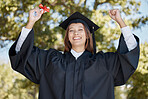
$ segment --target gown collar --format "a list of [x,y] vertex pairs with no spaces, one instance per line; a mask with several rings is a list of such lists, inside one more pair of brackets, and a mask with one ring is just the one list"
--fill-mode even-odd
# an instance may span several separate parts
[[75,50],[71,49],[70,53],[71,51],[71,54],[75,57],[76,61],[78,57],[82,55],[84,51],[82,52],[76,52]]
[[72,62],[75,60],[79,61],[84,60],[91,58],[92,58],[93,54],[90,52],[86,50],[85,51],[81,53],[81,55],[79,52],[80,56],[79,54],[79,58],[78,56],[76,60],[75,56],[71,53],[74,53],[70,51],[65,53],[66,57],[65,57],[67,61]]

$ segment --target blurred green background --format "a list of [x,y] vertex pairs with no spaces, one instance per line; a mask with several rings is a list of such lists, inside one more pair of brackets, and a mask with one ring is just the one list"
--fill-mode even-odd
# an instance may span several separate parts
[[38,95],[38,85],[35,84],[26,79],[25,77],[18,73],[12,70],[9,60],[8,55],[8,51],[13,42],[15,41],[21,31],[21,28],[27,24],[28,18],[28,13],[30,9],[32,9],[42,3],[42,4],[50,7],[50,12],[43,14],[42,18],[37,22],[34,27],[35,33],[35,39],[34,44],[40,48],[44,49],[55,48],[63,52],[64,45],[63,40],[65,31],[57,26],[71,14],[76,11],[80,12],[92,20],[101,27],[100,29],[95,32],[96,43],[97,45],[97,50],[103,50],[104,52],[111,51],[115,51],[117,47],[119,37],[121,33],[120,28],[117,23],[110,18],[108,13],[109,9],[114,9],[118,8],[121,12],[122,17],[127,25],[131,28],[134,33],[139,36],[141,42],[140,43],[141,50],[140,51],[140,59],[138,67],[136,71],[128,81],[125,85],[115,88],[115,99],[148,99],[148,40],[148,34],[146,34],[148,30],[148,1],[146,0],[37,0],[1,0],[0,3],[0,95],[1,99],[37,99]]

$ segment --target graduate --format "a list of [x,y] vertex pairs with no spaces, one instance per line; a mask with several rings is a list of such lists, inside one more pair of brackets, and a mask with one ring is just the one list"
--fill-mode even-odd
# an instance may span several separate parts
[[[96,24],[80,13],[76,12],[71,15],[63,22],[59,26],[66,30],[64,41],[65,46],[64,53],[62,53],[56,50],[51,48],[48,50],[39,49],[38,47],[34,46],[34,33],[33,26],[41,17],[43,13],[38,9],[40,8],[36,8],[29,11],[29,20],[25,28],[24,26],[18,38],[11,47],[9,51],[9,55],[11,63],[12,68],[17,71],[36,84],[40,84],[39,89],[39,99],[114,99],[114,87],[117,86],[123,85],[135,71],[138,65],[139,57],[139,40],[137,36],[133,35],[129,27],[125,24],[120,15],[120,11],[117,9],[110,10],[109,13],[110,17],[118,23],[121,29],[121,34],[118,48],[116,52],[107,52],[105,53],[101,51],[100,52],[96,52],[94,33],[99,28]],[[33,15],[34,11],[36,11],[36,16]]]

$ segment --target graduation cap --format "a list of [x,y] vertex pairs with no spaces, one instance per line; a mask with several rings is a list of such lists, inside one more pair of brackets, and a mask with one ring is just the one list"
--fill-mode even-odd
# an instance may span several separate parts
[[73,13],[71,16],[70,16],[64,21],[59,25],[61,27],[66,30],[68,26],[72,23],[81,23],[85,25],[83,26],[85,26],[89,29],[90,33],[92,33],[93,42],[94,54],[96,54],[96,46],[95,39],[94,30],[95,32],[98,28],[99,30],[99,26],[98,26],[93,22],[89,19],[80,13],[78,12]]

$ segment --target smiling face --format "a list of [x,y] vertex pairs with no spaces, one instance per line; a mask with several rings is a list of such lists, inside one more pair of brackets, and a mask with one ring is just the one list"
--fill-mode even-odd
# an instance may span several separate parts
[[69,25],[68,37],[70,42],[72,46],[72,48],[75,47],[80,47],[85,48],[86,37],[85,28],[84,30],[84,25],[81,23],[73,23]]
[[68,52],[72,49],[74,49],[76,51],[75,49],[79,49],[79,50],[81,53],[83,49],[83,52],[86,48],[86,50],[91,52],[92,54],[93,52],[93,42],[89,29],[86,27],[81,23],[71,23],[66,30],[66,33],[64,39],[64,46],[65,44],[64,52]]

